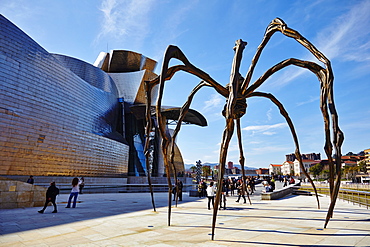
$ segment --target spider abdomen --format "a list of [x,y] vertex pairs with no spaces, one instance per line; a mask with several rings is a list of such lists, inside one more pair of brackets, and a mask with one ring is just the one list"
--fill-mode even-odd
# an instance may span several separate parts
[[[234,119],[238,119],[242,117],[246,112],[247,105],[246,100],[245,98],[237,98],[237,99],[234,106],[232,110],[232,118]],[[223,109],[222,114],[225,118],[226,117],[227,103],[227,99]]]

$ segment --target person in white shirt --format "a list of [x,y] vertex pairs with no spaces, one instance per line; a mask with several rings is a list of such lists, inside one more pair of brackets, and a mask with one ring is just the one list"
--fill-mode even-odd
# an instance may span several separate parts
[[208,202],[208,210],[210,210],[210,204],[212,201],[212,205],[214,208],[214,198],[216,189],[215,188],[213,185],[214,185],[214,182],[212,181],[209,186],[208,186],[206,190],[207,194]]
[[80,181],[76,176],[72,181],[72,189],[68,200],[68,204],[67,204],[66,208],[70,208],[72,198],[74,198],[72,208],[75,208],[76,206],[77,198],[79,193],[79,189]]

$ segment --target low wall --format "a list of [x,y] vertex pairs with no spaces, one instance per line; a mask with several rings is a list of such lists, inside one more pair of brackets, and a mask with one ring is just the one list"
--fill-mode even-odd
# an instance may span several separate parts
[[[134,193],[145,192],[149,192],[149,186],[146,177],[111,178],[107,177],[84,177],[85,181],[85,185],[82,191],[84,193],[123,193],[130,192]],[[50,176],[34,176],[34,188],[43,187],[45,192],[52,181],[56,182],[56,186],[60,189],[60,194],[69,194],[71,191],[71,182],[74,177]],[[154,192],[168,192],[167,178],[163,177],[152,177],[153,188]],[[17,176],[13,175],[11,176],[7,175],[5,176],[1,176],[0,179],[13,181],[13,183],[17,182],[22,185],[32,187],[32,185],[25,183],[30,176]],[[183,192],[187,192],[197,187],[197,185],[192,183],[192,178],[184,177],[178,177],[183,183]],[[0,190],[8,192],[9,186],[4,185]],[[41,200],[44,204],[45,194],[44,193]],[[10,200],[2,200],[2,202],[7,202]],[[174,182],[172,177],[170,181]],[[13,208],[17,207],[12,204]]]
[[[133,176],[129,176],[127,179],[127,184],[148,184],[148,180],[147,177],[141,177]],[[167,178],[165,177],[151,177],[151,180],[152,184],[167,184]],[[183,184],[191,184],[192,182],[192,178],[186,177],[177,177],[179,180],[183,182]],[[171,180],[174,185],[174,179],[175,178],[171,177]]]
[[27,207],[39,207],[44,205],[45,201],[45,197],[47,188],[30,184],[23,182],[5,179],[0,179],[0,209],[5,209]]
[[261,195],[261,200],[274,200],[282,198],[293,193],[298,188],[295,186],[299,186],[301,184],[299,183],[295,184],[293,184],[286,187],[284,187],[281,189],[276,190],[272,192],[262,192]]
[[[34,180],[34,185],[39,186],[46,188],[50,187],[50,182],[56,182],[56,187],[60,189],[60,194],[70,193],[72,187],[71,182],[74,177],[52,176],[33,176]],[[84,177],[85,185],[85,189],[93,188],[108,188],[121,186],[127,184],[127,178],[122,178],[100,177]],[[29,176],[11,176],[2,176],[3,178],[8,179],[15,180],[21,182],[26,182]],[[104,190],[100,190],[105,193],[105,192],[109,193],[110,190]],[[118,193],[118,189],[117,191],[113,191],[113,193]],[[97,189],[93,189],[94,192]]]

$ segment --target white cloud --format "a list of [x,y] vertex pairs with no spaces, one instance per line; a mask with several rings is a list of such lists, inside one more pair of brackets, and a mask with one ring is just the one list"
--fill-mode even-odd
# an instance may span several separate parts
[[313,97],[311,96],[309,100],[303,102],[299,102],[295,105],[299,106],[311,103],[316,101],[320,99],[320,97]]
[[260,144],[264,142],[258,141],[250,141],[249,144]]
[[[353,61],[367,63],[370,59],[370,42],[367,37],[370,33],[369,25],[370,21],[370,0],[360,1],[357,5],[353,5],[351,9],[341,16],[337,17],[333,23],[329,23],[326,28],[319,32],[315,41],[313,41],[314,45],[330,60],[337,59],[348,61]],[[309,73],[309,70],[292,68],[286,68],[278,78],[274,79],[274,83],[269,83],[269,87],[282,87],[288,85],[290,82],[303,75]],[[308,55],[302,60],[310,60],[312,56]],[[369,66],[363,66],[366,73],[368,70]]]
[[109,39],[113,38],[121,41],[125,46],[125,37],[129,35],[131,40],[140,45],[143,41],[147,34],[149,29],[149,14],[154,2],[153,0],[125,0],[121,1],[113,0],[104,0],[101,5],[100,9],[103,13],[103,17],[102,24],[100,32],[97,36],[95,43],[109,36]]
[[202,112],[206,112],[211,110],[215,108],[217,108],[219,112],[220,107],[225,101],[223,97],[218,94],[212,94],[210,99],[204,102],[204,106],[202,110]]
[[[292,81],[299,77],[303,74],[308,72],[307,70],[290,67],[291,68],[287,68],[279,78],[275,79],[273,84],[269,84],[273,87],[282,87],[288,84]],[[303,60],[305,60],[304,58]]]
[[266,134],[270,134],[274,132],[268,131],[269,130],[284,128],[288,126],[287,123],[277,123],[279,124],[267,125],[262,125],[250,126],[243,128],[243,130],[257,132],[262,132]]
[[270,108],[267,112],[266,114],[269,121],[272,119],[272,108]]
[[248,154],[257,155],[269,153],[276,152],[290,152],[292,148],[291,147],[275,146],[264,146],[262,147],[252,148],[252,150],[249,154],[249,151]]
[[230,143],[228,150],[229,152],[234,151],[239,151],[239,145],[236,143]]
[[319,34],[318,47],[331,59],[338,58],[350,61],[364,61],[370,59],[370,44],[367,37],[370,33],[368,25],[370,22],[370,1],[366,0],[352,7],[349,12],[337,18],[335,23],[331,23],[328,27]]
[[[163,50],[170,44],[174,44],[178,43],[178,39],[192,29],[192,27],[185,27],[181,24],[186,23],[188,17],[190,16],[196,11],[199,1],[200,0],[193,0],[187,1],[185,5],[180,1],[173,1],[173,3],[169,4],[164,1],[155,1],[156,5],[162,4],[162,6],[158,6],[166,13],[165,21],[155,28],[156,34],[152,38],[153,47],[152,47],[154,55],[153,58],[158,61],[161,61],[163,57]],[[167,6],[175,6],[175,8],[168,9]]]
[[[234,138],[229,142],[228,153],[231,152],[235,151],[239,151],[239,145],[238,145],[236,136],[234,135],[235,138]],[[217,146],[213,152],[213,153],[218,154],[220,153],[221,143],[220,141],[216,146]]]
[[267,135],[272,135],[276,134],[276,132],[266,131],[267,132],[263,132],[262,134]]

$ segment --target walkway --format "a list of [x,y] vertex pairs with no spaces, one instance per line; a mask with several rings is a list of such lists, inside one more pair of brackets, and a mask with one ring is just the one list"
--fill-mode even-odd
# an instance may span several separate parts
[[[171,226],[167,226],[167,193],[155,193],[157,213],[151,209],[150,194],[128,193],[117,194],[83,194],[79,196],[79,202],[76,208],[65,208],[68,195],[58,195],[58,214],[51,214],[52,209],[50,205],[43,215],[36,212],[41,208],[31,208],[0,210],[0,246],[179,246],[356,246],[370,246],[370,211],[338,200],[334,216],[330,222],[327,229],[323,229],[324,221],[329,201],[329,197],[321,197],[321,204],[323,209],[317,210],[315,196],[290,196],[276,201],[261,201],[258,195],[252,195],[252,205],[236,203],[236,197],[228,197],[228,205],[227,210],[220,210],[217,222],[215,241],[210,241],[212,210],[207,210],[206,199],[190,197],[186,194],[178,206],[172,208],[172,215]],[[258,190],[262,189],[259,185]]]

